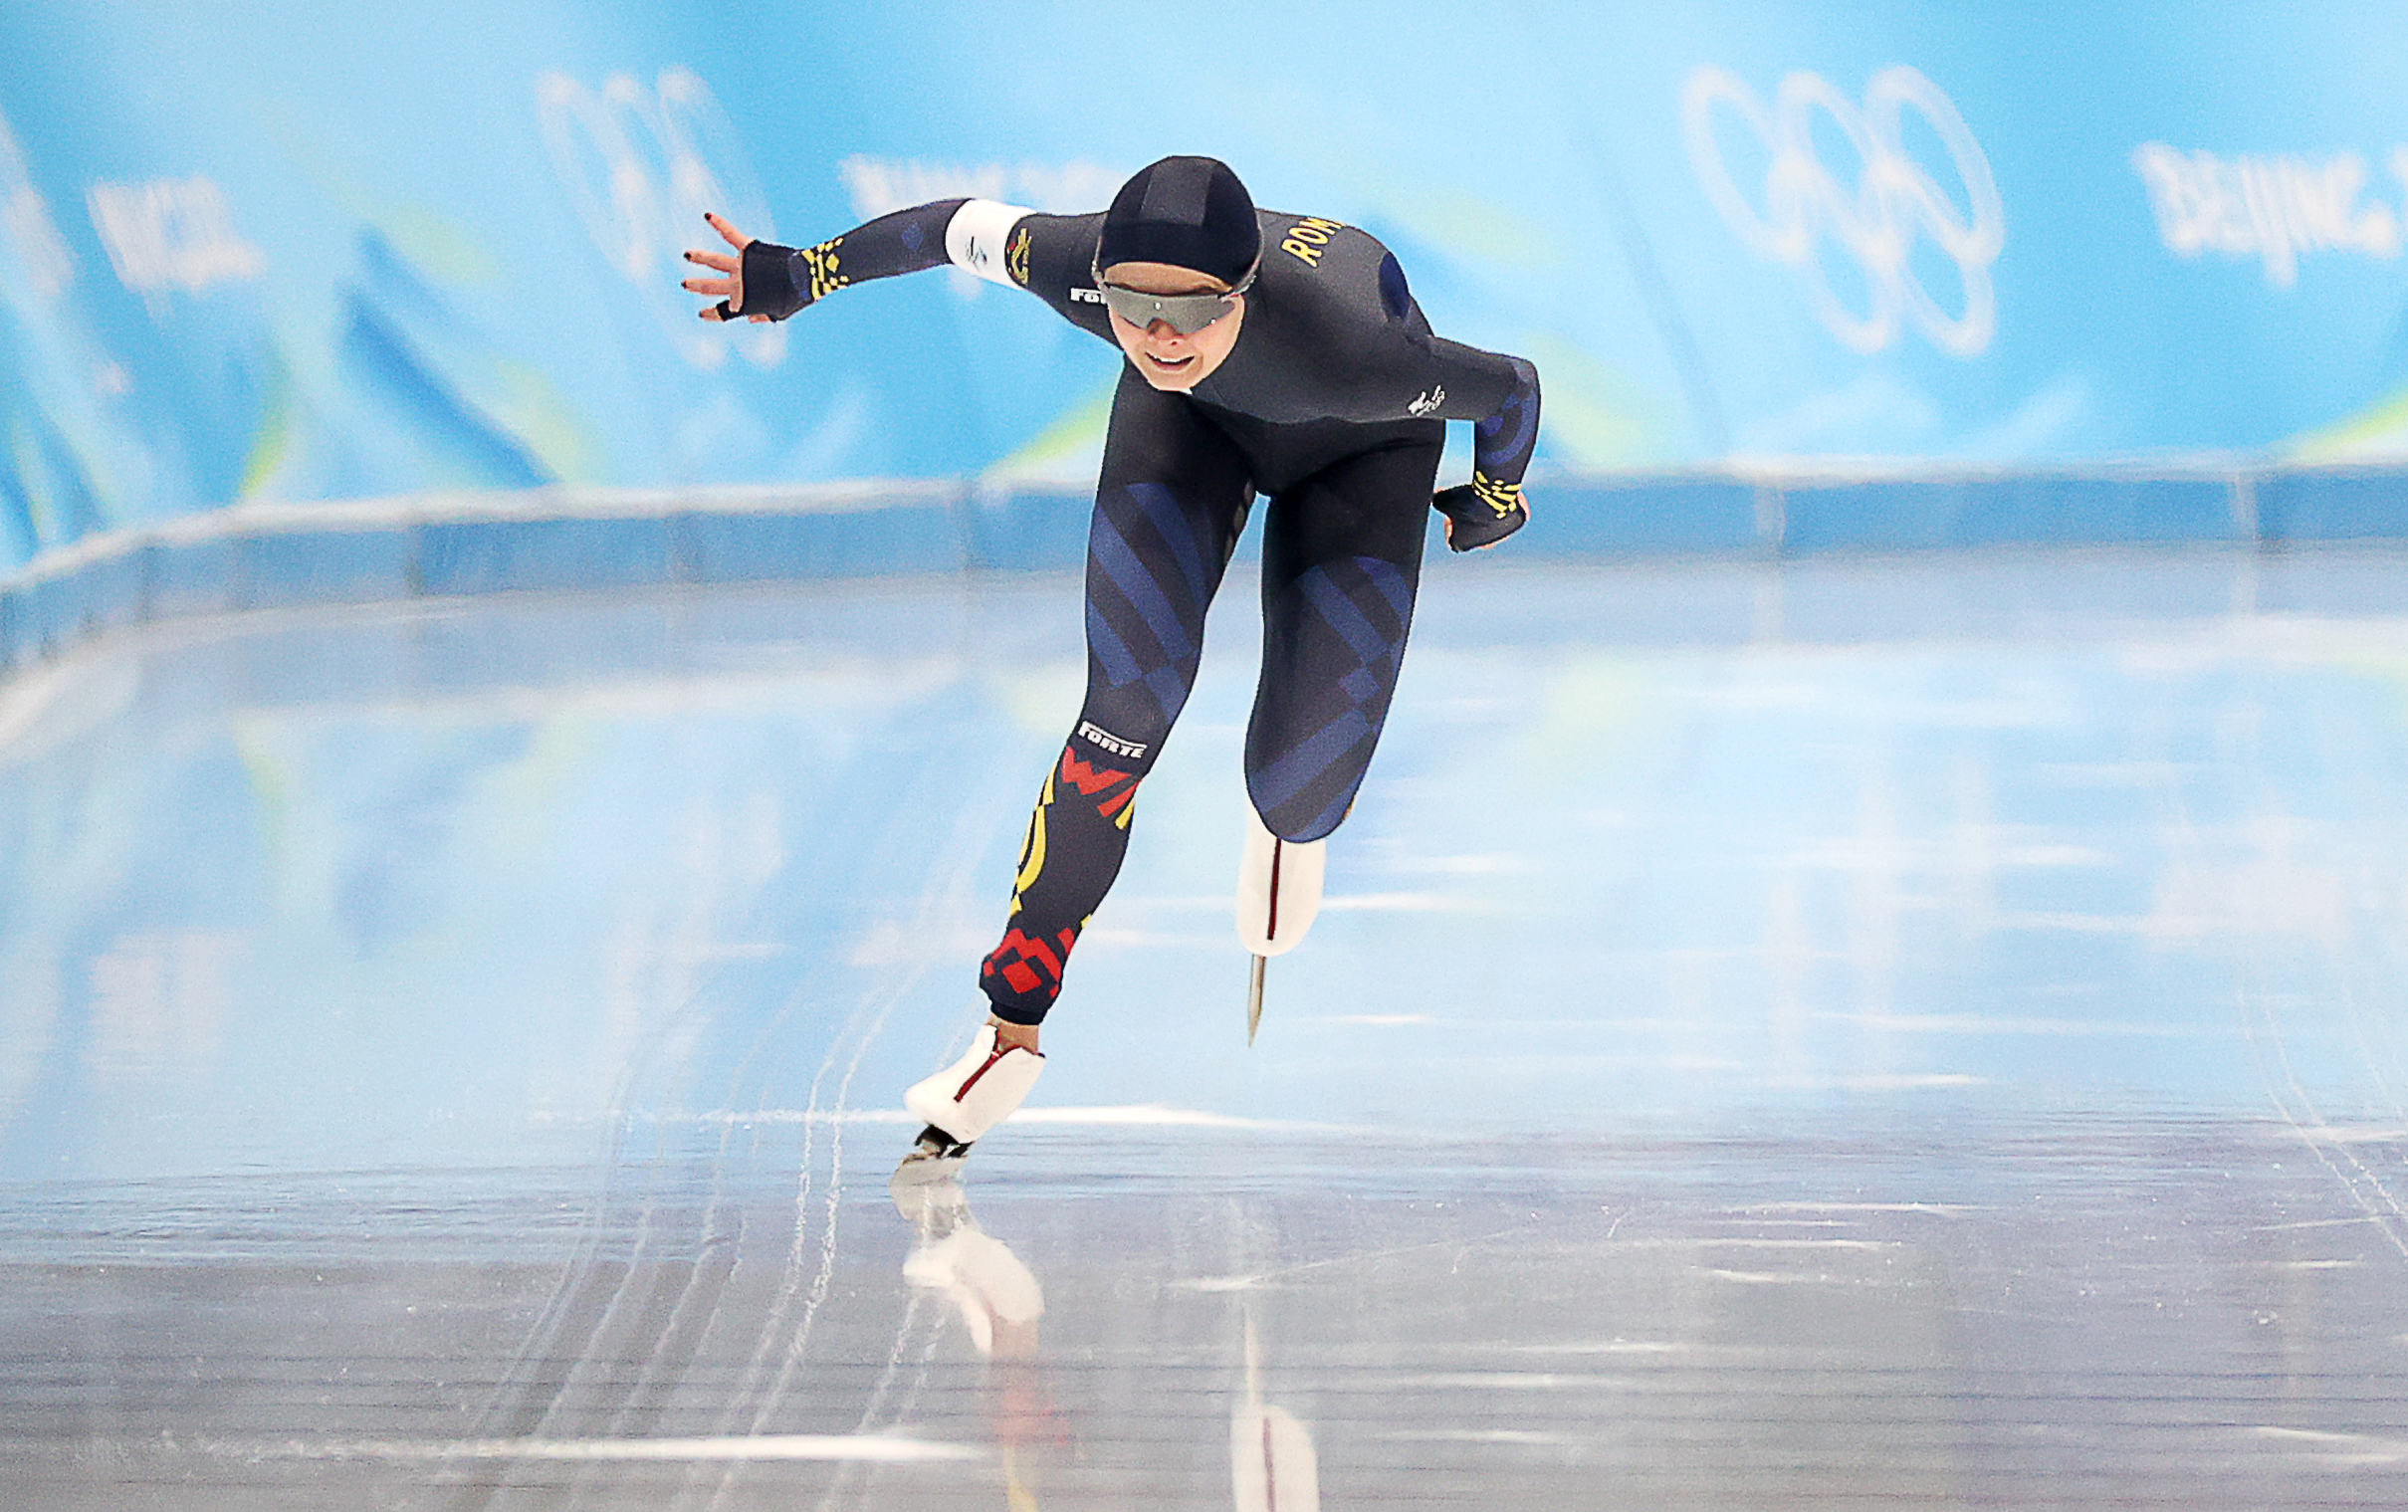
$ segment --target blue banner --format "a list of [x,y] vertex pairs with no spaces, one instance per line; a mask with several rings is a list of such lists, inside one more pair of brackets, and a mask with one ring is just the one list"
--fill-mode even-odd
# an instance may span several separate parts
[[1223,156],[1267,205],[1365,225],[1395,248],[1440,332],[1535,359],[1547,384],[1541,464],[1559,471],[1673,468],[1745,458],[1913,458],[2015,468],[2127,458],[2377,459],[2408,452],[2408,96],[2376,61],[2408,56],[2408,13],[2391,6],[1793,4],[1440,6],[1417,1],[1183,9],[818,7],[763,12],[519,0],[370,8],[118,3],[11,8],[0,37],[0,566],[89,534],[243,501],[346,499],[456,489],[777,484],[870,476],[1073,480],[1092,467],[1118,356],[1026,299],[949,272],[851,289],[783,326],[724,329],[697,322],[677,258],[716,207],[756,234],[811,242],[895,206],[970,193],[1054,211],[1099,208],[1124,173],[1173,150]]

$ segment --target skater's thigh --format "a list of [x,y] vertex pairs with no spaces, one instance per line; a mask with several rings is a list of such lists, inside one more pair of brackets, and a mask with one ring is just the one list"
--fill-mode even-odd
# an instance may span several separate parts
[[1126,746],[1142,747],[1148,761],[1185,704],[1201,658],[1204,619],[1252,498],[1247,466],[1241,452],[1183,396],[1159,392],[1127,372],[1116,396],[1090,531],[1086,578],[1086,625],[1089,655],[1088,694],[1082,717]]
[[1264,644],[1262,671],[1247,739],[1247,780],[1254,804],[1273,833],[1297,842],[1318,839],[1337,827],[1361,782],[1388,712],[1412,617],[1438,444],[1391,446],[1343,460],[1277,497],[1266,518],[1263,584]]
[[1315,566],[1346,557],[1369,556],[1389,562],[1410,580],[1417,582],[1443,438],[1425,442],[1394,443],[1338,460],[1279,493],[1267,512],[1264,536],[1266,609],[1274,592]]

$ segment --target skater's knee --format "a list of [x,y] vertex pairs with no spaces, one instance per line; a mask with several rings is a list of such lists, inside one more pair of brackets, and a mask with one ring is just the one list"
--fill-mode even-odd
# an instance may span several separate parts
[[1099,700],[1091,698],[1074,726],[1069,742],[1074,749],[1084,748],[1092,760],[1143,774],[1151,768],[1171,728],[1172,720],[1161,712],[1133,706],[1125,700]]
[[1329,838],[1343,822],[1346,815],[1342,810],[1334,817],[1320,815],[1307,822],[1298,822],[1285,818],[1275,824],[1266,816],[1264,821],[1266,829],[1280,840],[1292,845],[1301,845],[1315,843]]
[[1360,763],[1348,769],[1318,772],[1315,780],[1300,784],[1280,779],[1280,772],[1248,771],[1247,778],[1249,797],[1266,831],[1294,845],[1321,841],[1335,832],[1349,815],[1364,773]]

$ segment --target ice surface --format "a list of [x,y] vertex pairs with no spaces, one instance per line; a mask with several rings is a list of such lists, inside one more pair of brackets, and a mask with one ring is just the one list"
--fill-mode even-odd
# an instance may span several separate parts
[[2100,552],[1750,564],[1432,562],[1388,742],[1329,861],[1326,908],[1305,948],[1273,963],[1260,1042],[1244,1046],[1245,957],[1231,934],[1253,594],[1230,585],[1189,715],[1141,797],[1130,864],[1074,960],[1040,1103],[980,1144],[957,1211],[900,1215],[884,1182],[912,1135],[898,1093],[967,1043],[1028,802],[1079,697],[1076,581],[1059,575],[549,598],[211,621],[113,641],[0,688],[0,1489],[44,1508],[1310,1506],[2396,1506],[2408,1457],[2408,556]]

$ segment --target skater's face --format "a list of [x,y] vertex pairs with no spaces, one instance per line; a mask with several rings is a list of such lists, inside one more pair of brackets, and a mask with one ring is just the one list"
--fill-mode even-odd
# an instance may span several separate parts
[[[1167,321],[1157,320],[1142,327],[1114,313],[1110,318],[1114,335],[1146,382],[1160,390],[1187,392],[1216,369],[1233,349],[1242,323],[1246,297],[1240,293],[1232,298],[1230,313],[1192,333],[1182,333]],[[1104,282],[1123,288],[1157,296],[1227,294],[1231,286],[1206,274],[1163,264],[1132,262],[1117,264],[1101,273]]]

